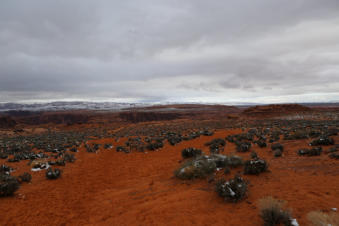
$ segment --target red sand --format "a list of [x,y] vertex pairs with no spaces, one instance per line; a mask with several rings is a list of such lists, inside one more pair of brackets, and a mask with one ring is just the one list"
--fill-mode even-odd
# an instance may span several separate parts
[[[44,171],[33,172],[32,184],[23,184],[13,197],[1,198],[0,203],[1,216],[0,225],[237,225],[262,225],[257,206],[258,199],[267,196],[271,196],[288,201],[288,205],[292,210],[300,225],[307,225],[306,213],[313,210],[328,210],[339,205],[339,161],[329,159],[325,153],[319,157],[299,157],[296,153],[299,147],[307,147],[307,140],[282,142],[285,146],[285,156],[281,158],[273,158],[269,148],[254,148],[260,156],[269,161],[271,171],[257,176],[243,176],[250,181],[248,198],[236,204],[224,202],[215,192],[213,183],[208,183],[207,179],[188,181],[183,181],[173,177],[173,172],[180,164],[182,148],[191,146],[202,149],[208,154],[208,149],[204,146],[205,142],[218,137],[222,138],[231,133],[239,133],[241,130],[219,131],[212,137],[202,137],[192,141],[185,141],[173,147],[168,144],[158,152],[138,153],[125,154],[112,150],[101,150],[98,154],[88,153],[83,150],[76,154],[78,160],[74,164],[69,163],[63,170],[63,174],[60,179],[53,181],[45,179]],[[18,169],[13,175],[29,170],[26,160],[19,163],[5,163]],[[228,142],[225,149],[226,154],[234,152],[236,147]],[[224,176],[219,172],[217,177],[231,178],[241,168],[231,170],[233,174]],[[103,139],[102,143],[109,141],[117,145],[113,140]],[[245,159],[249,158],[249,153],[241,154]],[[335,143],[339,141],[338,136]]]

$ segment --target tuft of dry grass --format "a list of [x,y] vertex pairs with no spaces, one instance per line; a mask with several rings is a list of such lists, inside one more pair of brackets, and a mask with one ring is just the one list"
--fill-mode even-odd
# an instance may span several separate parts
[[260,215],[264,222],[264,226],[268,226],[283,225],[288,226],[292,225],[291,222],[291,211],[285,208],[286,202],[286,201],[279,200],[272,198],[274,197],[268,196],[270,197],[266,197],[259,200],[258,206],[260,210]]
[[328,225],[334,226],[338,226],[339,224],[339,214],[334,212],[329,213],[329,214],[319,211],[312,211],[307,214],[307,219],[315,226],[330,226]]

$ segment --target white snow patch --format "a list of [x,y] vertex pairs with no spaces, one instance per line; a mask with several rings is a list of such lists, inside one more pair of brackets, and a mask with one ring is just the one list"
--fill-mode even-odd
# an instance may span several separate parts
[[235,192],[230,188],[228,188],[230,192],[230,194],[231,196],[235,196]]
[[31,171],[35,172],[48,169],[49,167],[50,169],[50,165],[48,164],[46,164],[46,168],[40,169],[42,168],[32,168]]
[[291,225],[294,226],[299,226],[299,225],[296,219],[291,219]]

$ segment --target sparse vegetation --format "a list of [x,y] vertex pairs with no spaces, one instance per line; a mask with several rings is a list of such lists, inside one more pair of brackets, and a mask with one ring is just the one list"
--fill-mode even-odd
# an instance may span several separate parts
[[61,175],[61,170],[60,170],[56,168],[54,170],[51,168],[49,168],[46,172],[46,177],[47,179],[51,179],[51,180],[59,178]]
[[18,179],[19,183],[23,183],[24,182],[28,183],[31,182],[32,177],[31,174],[30,174],[26,172],[24,172],[24,173],[18,176]]
[[334,143],[334,142],[333,138],[325,136],[323,136],[319,138],[314,140],[309,144],[312,146],[328,145],[333,145]]
[[335,212],[327,213],[326,213],[319,211],[313,211],[307,214],[307,218],[312,225],[315,226],[335,226],[339,225],[339,214]]
[[202,154],[202,151],[199,149],[194,148],[192,147],[188,147],[190,148],[186,148],[182,150],[182,157],[185,158],[189,158],[196,157]]
[[223,179],[217,181],[216,186],[216,191],[220,197],[221,196],[225,201],[230,202],[237,202],[245,198],[247,193],[247,186],[248,182],[238,175],[237,174],[234,178],[227,181]]
[[277,200],[272,197],[266,197],[261,199],[260,199],[258,204],[260,212],[260,215],[264,222],[264,226],[275,226],[280,225],[289,226],[293,226],[292,222],[291,214],[290,210],[287,209],[283,206],[285,206],[285,202],[283,201]]
[[298,155],[303,156],[317,156],[321,155],[322,151],[322,148],[320,147],[315,147],[311,149],[302,149],[298,150]]
[[256,158],[258,159],[247,160],[244,165],[244,173],[247,174],[252,174],[257,175],[263,172],[267,171],[268,167],[268,165],[266,161],[262,159]]
[[17,179],[14,177],[10,175],[4,174],[0,174],[0,197],[3,196],[10,196],[14,194],[14,192],[18,190],[20,186],[20,185]]
[[217,166],[215,162],[210,160],[204,156],[198,158],[186,161],[174,172],[175,176],[181,179],[189,179],[200,178],[204,178],[215,171]]

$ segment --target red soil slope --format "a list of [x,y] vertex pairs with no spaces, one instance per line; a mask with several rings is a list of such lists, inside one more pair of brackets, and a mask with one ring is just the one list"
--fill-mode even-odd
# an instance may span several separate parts
[[[180,164],[182,148],[191,146],[202,149],[208,154],[208,149],[204,146],[205,142],[217,137],[223,138],[228,134],[239,133],[239,130],[217,131],[213,137],[202,137],[195,140],[183,142],[174,147],[166,144],[164,148],[157,152],[123,154],[114,150],[101,150],[98,154],[84,152],[83,148],[77,155],[78,160],[74,163],[66,166],[60,179],[53,181],[46,180],[43,171],[33,172],[33,179],[31,184],[24,184],[16,193],[14,197],[1,198],[0,207],[1,214],[0,225],[236,225],[263,225],[256,204],[259,199],[266,196],[271,196],[288,201],[288,205],[293,211],[293,215],[301,225],[307,225],[306,214],[313,210],[328,210],[334,207],[339,208],[339,166],[338,161],[329,159],[327,155],[322,155],[318,157],[298,157],[295,151],[299,148],[307,146],[308,140],[282,142],[285,146],[284,158],[273,158],[269,148],[254,148],[260,156],[268,160],[270,164],[270,172],[264,173],[258,176],[245,176],[250,182],[248,198],[236,204],[224,202],[215,192],[213,183],[208,183],[207,179],[188,181],[183,181],[173,177],[173,172]],[[12,174],[17,175],[29,169],[26,162],[7,163],[18,170]],[[236,146],[228,143],[225,149],[226,155],[234,151]],[[229,178],[242,168],[232,170],[232,174],[224,176],[222,172],[217,173],[217,177]],[[114,141],[107,139],[98,141],[103,143]],[[249,158],[249,153],[241,154],[244,158]],[[339,136],[334,138],[338,144]],[[126,140],[120,139],[119,144]]]

